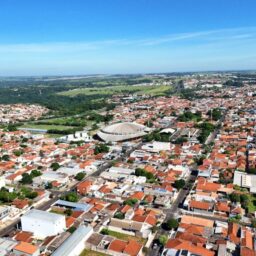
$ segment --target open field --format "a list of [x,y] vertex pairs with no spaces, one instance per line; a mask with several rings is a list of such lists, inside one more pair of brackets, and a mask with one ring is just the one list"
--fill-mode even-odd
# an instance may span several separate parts
[[108,235],[113,237],[117,237],[115,238],[126,241],[134,240],[140,243],[145,244],[146,240],[143,238],[129,235],[122,233],[121,233],[114,231],[108,229]]
[[67,96],[73,97],[79,95],[110,95],[122,93],[132,93],[145,94],[154,96],[163,95],[168,91],[172,88],[172,87],[163,85],[159,86],[131,86],[127,85],[125,86],[117,86],[105,87],[85,88],[79,88],[61,92],[57,93],[58,95]]

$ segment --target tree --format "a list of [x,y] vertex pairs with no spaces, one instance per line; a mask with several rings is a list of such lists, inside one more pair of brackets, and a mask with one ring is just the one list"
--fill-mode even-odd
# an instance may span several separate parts
[[24,173],[22,174],[22,178],[20,182],[20,183],[25,184],[32,184],[33,180],[31,176],[32,175],[27,174],[29,173]]
[[153,181],[154,183],[156,179],[155,178],[153,174],[154,173],[148,172],[144,169],[140,168],[136,168],[135,173],[136,176],[143,176],[147,178],[147,182],[152,183]]
[[80,172],[76,174],[75,179],[79,181],[83,180],[86,174],[84,172]]
[[2,156],[2,160],[5,161],[9,161],[10,159],[9,155],[6,154]]
[[254,217],[251,221],[251,224],[253,228],[256,228],[256,219]]
[[55,162],[53,163],[52,163],[50,167],[54,170],[52,171],[57,171],[60,167],[59,163]]
[[66,209],[64,212],[66,215],[71,216],[73,213],[74,212],[70,209]]
[[53,187],[53,186],[51,182],[49,182],[45,185],[45,189],[52,189]]
[[14,201],[17,197],[18,196],[17,193],[13,192],[9,192],[9,191],[3,188],[0,191],[0,201],[6,203],[8,203]]
[[38,194],[36,191],[29,191],[31,192],[27,193],[26,197],[30,199],[34,199],[35,198],[39,195]]
[[165,235],[161,235],[158,240],[159,240],[159,243],[163,246],[165,246],[168,240],[168,237]]
[[109,230],[107,228],[103,228],[100,233],[104,235],[109,235]]
[[124,219],[125,215],[124,217],[124,213],[120,212],[116,212],[114,216],[114,218],[120,219]]
[[38,170],[32,170],[31,173],[32,178],[37,177],[42,175],[42,173]]
[[236,202],[240,202],[240,195],[238,193],[234,193],[233,191],[233,193],[229,195],[229,197],[231,201],[231,202],[235,202],[236,204]]
[[78,198],[79,199],[77,194],[75,192],[71,192],[61,197],[62,199],[70,202],[78,202]]
[[252,174],[256,174],[256,168],[249,168],[247,171],[247,173]]
[[185,185],[185,183],[186,185],[185,180],[181,179],[177,180],[175,180],[174,185],[174,187],[178,190],[182,189]]
[[166,227],[168,230],[175,229],[177,228],[179,224],[177,220],[172,218],[170,219],[166,222]]
[[96,155],[101,153],[105,153],[109,152],[109,147],[105,144],[102,143],[98,144],[95,146],[94,153]]
[[13,152],[15,156],[19,157],[20,156],[25,152],[22,150],[14,150],[14,152]]
[[128,199],[125,201],[124,202],[125,205],[134,206],[138,201],[138,199],[132,198],[130,199]]
[[77,228],[73,226],[71,227],[67,230],[67,231],[72,234],[73,233],[75,232]]

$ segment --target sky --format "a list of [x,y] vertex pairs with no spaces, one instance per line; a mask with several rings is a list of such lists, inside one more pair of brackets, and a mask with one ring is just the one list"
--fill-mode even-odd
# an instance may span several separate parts
[[175,72],[194,71],[256,69],[256,0],[250,0],[21,0],[0,0],[0,76],[64,75],[142,73]]

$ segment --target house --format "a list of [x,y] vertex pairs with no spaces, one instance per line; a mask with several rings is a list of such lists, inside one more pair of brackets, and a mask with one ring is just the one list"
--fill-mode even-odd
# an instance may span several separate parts
[[82,195],[86,195],[90,190],[90,189],[93,184],[93,182],[89,180],[87,180],[80,182],[77,186],[77,192]]
[[209,213],[213,214],[213,208],[214,204],[211,202],[201,201],[191,200],[189,204],[189,210],[199,213],[209,214]]
[[[112,253],[110,252],[112,251],[118,253],[119,253],[124,256],[138,256],[142,255],[142,250],[143,246],[136,241],[135,240],[125,241],[117,239],[116,239],[112,241],[108,247],[108,252]],[[115,253],[114,255],[116,255]]]

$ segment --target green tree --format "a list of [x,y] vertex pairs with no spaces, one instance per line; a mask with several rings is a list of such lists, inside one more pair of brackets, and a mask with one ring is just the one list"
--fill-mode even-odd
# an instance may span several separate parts
[[19,157],[20,156],[25,152],[22,150],[14,150],[14,152],[13,152],[15,156]]
[[168,237],[165,235],[161,235],[158,240],[159,240],[159,243],[163,246],[165,246],[168,240]]
[[24,173],[22,174],[22,178],[20,182],[20,183],[25,184],[32,184],[33,180],[31,176],[32,175],[27,174],[29,173]]
[[177,228],[179,224],[177,220],[172,218],[170,219],[166,222],[166,227],[168,230],[175,229]]
[[83,180],[86,174],[84,172],[80,172],[76,174],[75,179],[79,181]]
[[184,179],[178,179],[180,180],[175,180],[174,185],[174,187],[178,190],[182,189],[185,185],[186,184]]
[[133,198],[129,199],[128,199],[125,201],[124,202],[125,205],[133,206],[139,201],[137,199]]
[[61,197],[62,199],[70,202],[78,202],[79,198],[77,194],[75,192],[71,192]]
[[50,167],[51,167],[53,171],[57,171],[60,167],[59,163],[55,162],[53,163],[52,163]]
[[233,202],[240,202],[240,195],[238,193],[234,193],[233,191],[233,193],[229,195],[229,197],[232,203]]
[[5,161],[9,161],[10,159],[9,155],[6,154],[2,156],[2,160]]
[[124,217],[124,213],[120,212],[116,212],[114,216],[114,218],[120,219],[124,219],[125,215]]
[[73,213],[74,212],[70,209],[66,209],[64,212],[67,216],[71,216]]
[[103,228],[100,233],[104,235],[109,235],[109,230],[107,228]]
[[98,144],[95,146],[94,153],[96,155],[101,153],[105,153],[109,152],[109,147],[105,144],[102,143]]
[[32,178],[37,177],[42,175],[42,173],[38,170],[32,170],[30,176],[31,174]]

